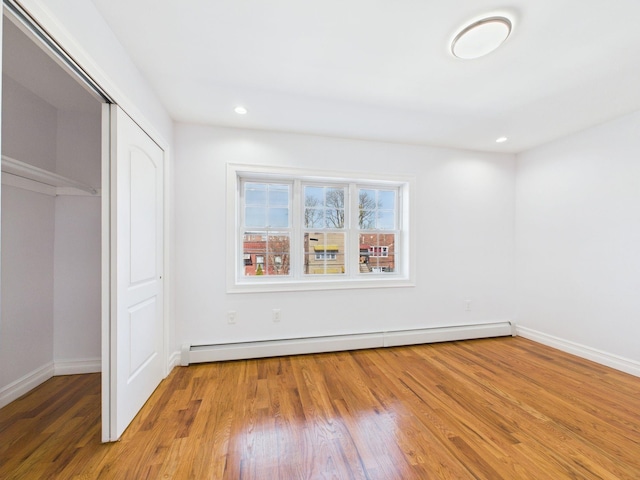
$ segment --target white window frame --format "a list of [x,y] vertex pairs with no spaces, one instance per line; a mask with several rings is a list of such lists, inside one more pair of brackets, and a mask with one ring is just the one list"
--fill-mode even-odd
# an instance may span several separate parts
[[[238,293],[365,288],[415,287],[415,269],[411,267],[415,257],[415,229],[411,228],[415,214],[415,177],[406,175],[334,172],[281,167],[269,167],[228,163],[227,168],[227,199],[226,220],[227,250],[226,260],[227,293]],[[244,276],[242,237],[244,231],[242,217],[241,190],[242,181],[250,181],[292,184],[290,212],[290,275]],[[349,225],[345,226],[346,237],[345,252],[345,275],[303,275],[303,217],[304,213],[302,185],[311,184],[338,184],[346,186],[345,209],[349,209]],[[387,188],[397,189],[398,252],[395,263],[395,272],[360,274],[358,265],[359,255],[350,253],[359,251],[358,204],[348,200],[357,197],[357,189],[362,187]]]

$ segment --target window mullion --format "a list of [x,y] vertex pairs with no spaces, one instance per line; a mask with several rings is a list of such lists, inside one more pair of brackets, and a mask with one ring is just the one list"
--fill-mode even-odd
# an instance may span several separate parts
[[348,278],[356,278],[359,273],[359,221],[358,187],[356,183],[349,183],[349,221],[347,225],[348,246],[349,244],[348,252],[349,256],[347,262],[345,262],[348,266]]
[[301,205],[302,200],[301,187],[301,182],[298,178],[293,180],[291,211],[291,223],[290,228],[291,232],[290,247],[291,276],[296,280],[301,280],[302,276],[303,261],[302,244],[302,230],[304,210]]

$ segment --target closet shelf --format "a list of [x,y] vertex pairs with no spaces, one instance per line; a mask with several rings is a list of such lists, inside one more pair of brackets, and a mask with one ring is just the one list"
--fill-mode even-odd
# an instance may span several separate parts
[[2,172],[6,173],[54,187],[59,188],[74,188],[93,195],[97,195],[99,193],[97,189],[85,184],[31,165],[27,163],[2,155]]

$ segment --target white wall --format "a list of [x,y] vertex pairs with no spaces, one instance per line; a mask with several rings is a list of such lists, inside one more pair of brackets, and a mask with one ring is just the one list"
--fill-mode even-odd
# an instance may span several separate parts
[[[2,108],[4,120],[2,124],[2,154],[50,171],[55,171],[56,165],[56,142],[57,135],[56,124],[57,112],[55,108],[23,87],[7,75],[3,75],[3,89]],[[31,135],[34,131],[39,133],[36,135]]]
[[[632,114],[521,154],[517,159],[517,220],[516,224],[517,266],[517,323],[537,339],[640,375],[640,293],[640,139],[640,111]],[[625,359],[636,363],[635,367],[625,363]]]
[[[54,363],[83,361],[98,363],[101,353],[101,198],[84,196],[57,196],[55,204],[54,295]],[[57,173],[99,188],[101,167],[101,121],[100,104],[96,101],[95,112],[89,113],[58,111],[57,120]]]
[[[514,158],[509,155],[487,154],[425,147],[179,124],[175,127],[176,141],[176,318],[178,343],[203,344],[441,326],[511,320],[514,308]],[[413,267],[417,273],[417,287],[336,291],[251,294],[227,294],[225,282],[225,217],[230,213],[225,207],[225,166],[227,162],[362,172],[416,174],[416,205],[417,252]],[[229,325],[225,319],[227,310],[237,310],[237,324]],[[271,319],[272,308],[281,308],[283,320],[275,325]],[[465,311],[465,300],[472,300],[471,311]]]
[[[45,195],[2,185],[2,253],[2,295],[0,333],[0,389],[29,373],[50,363],[53,358],[53,291],[54,219],[55,197]],[[56,110],[5,76],[3,80],[4,100],[2,107],[2,139],[3,153],[20,160],[51,170],[55,168],[56,124]]]
[[51,363],[53,358],[53,273],[54,197],[2,185],[2,296],[0,334],[0,389],[28,374]]

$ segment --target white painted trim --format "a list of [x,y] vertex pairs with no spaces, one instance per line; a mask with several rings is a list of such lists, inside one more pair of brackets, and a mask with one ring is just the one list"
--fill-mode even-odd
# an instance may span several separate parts
[[172,240],[172,231],[173,225],[172,216],[173,208],[172,210],[173,199],[172,178],[173,172],[171,158],[169,150],[161,147],[163,151],[163,246],[163,320],[164,324],[163,333],[163,353],[165,360],[163,367],[164,369],[164,377],[168,376],[171,371],[179,362],[179,356],[177,363],[174,358],[175,352],[170,355],[170,353],[175,347],[172,343],[174,336],[174,328],[172,328],[172,310],[173,306],[172,301],[173,284],[172,251],[173,247]]
[[54,376],[54,366],[53,362],[50,362],[27,374],[6,386],[0,389],[0,409],[22,396]]
[[495,323],[441,327],[389,332],[379,332],[319,337],[262,341],[212,345],[192,346],[184,345],[182,353],[182,365],[218,361],[245,359],[278,356],[328,352],[397,346],[483,338],[512,335],[512,325],[508,322],[499,322]]
[[635,376],[640,377],[640,362],[635,361],[593,348],[563,339],[524,327],[518,325],[516,328],[518,335],[531,340],[557,349],[595,362]]
[[59,361],[54,361],[54,376],[94,373],[101,373],[101,358],[97,357],[96,358]]
[[168,363],[168,371],[167,375],[169,374],[174,367],[181,365],[181,352],[179,351],[175,351],[169,356]]
[[180,365],[183,366],[188,366],[189,364],[190,348],[192,347],[187,343],[186,343],[181,346],[180,359]]
[[101,187],[103,194],[101,198],[101,365],[102,369],[101,390],[101,416],[102,420],[101,433],[101,442],[108,442],[111,438],[110,428],[111,396],[110,392],[111,366],[111,332],[110,328],[111,314],[111,190],[110,150],[111,146],[110,121],[110,104],[102,104],[101,119]]

